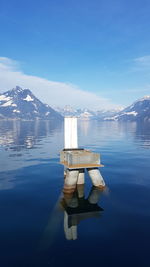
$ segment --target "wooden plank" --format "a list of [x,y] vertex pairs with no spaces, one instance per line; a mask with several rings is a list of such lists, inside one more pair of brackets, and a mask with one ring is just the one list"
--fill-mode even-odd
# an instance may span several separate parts
[[70,165],[69,166],[67,162],[60,162],[60,164],[64,165],[66,168],[71,169],[76,169],[89,168],[100,167],[104,167],[104,165],[100,164],[82,164]]

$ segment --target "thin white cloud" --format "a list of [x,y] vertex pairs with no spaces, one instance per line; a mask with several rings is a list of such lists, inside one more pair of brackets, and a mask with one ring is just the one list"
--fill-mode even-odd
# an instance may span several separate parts
[[148,72],[149,74],[150,68],[150,55],[148,55],[144,56],[135,58],[132,60],[132,64],[133,64],[131,68],[131,72],[142,72],[146,73]]
[[143,66],[150,66],[150,55],[146,55],[148,56],[139,57],[135,58],[134,61],[136,64]]
[[18,62],[9,58],[5,57],[0,57],[0,70],[10,70],[14,71],[18,69],[19,67],[19,66]]
[[51,81],[40,77],[24,74],[19,68],[19,64],[18,62],[6,57],[0,57],[0,93],[5,91],[11,89],[17,85],[21,86],[23,88],[27,88],[31,89],[34,94],[45,103],[49,104],[51,106],[59,106],[61,107],[68,104],[74,107],[78,107],[83,108],[85,107],[95,109],[110,109],[118,107],[118,106],[112,103],[109,99],[100,97],[93,93],[82,90],[75,85],[68,83],[59,82]]

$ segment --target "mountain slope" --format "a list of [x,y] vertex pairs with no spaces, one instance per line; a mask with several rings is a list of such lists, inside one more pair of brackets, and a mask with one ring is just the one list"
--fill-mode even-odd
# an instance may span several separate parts
[[68,116],[76,116],[81,119],[86,120],[92,120],[94,119],[103,121],[105,117],[111,116],[111,117],[117,114],[118,112],[119,111],[123,109],[119,108],[121,109],[107,110],[103,110],[95,111],[85,108],[79,109],[72,108],[71,106],[67,105],[63,108],[61,108],[57,107],[56,109],[63,117]]
[[6,118],[14,119],[18,118],[27,120],[40,119],[62,119],[62,116],[48,105],[42,103],[39,99],[35,97],[29,89],[24,89],[24,90],[18,86],[15,86],[17,87],[2,94],[0,94],[0,117],[1,119]]
[[146,121],[150,121],[150,96],[146,96],[142,98],[133,103],[132,105],[126,108],[114,116],[110,117],[106,117],[105,120],[125,121],[139,121],[143,122]]

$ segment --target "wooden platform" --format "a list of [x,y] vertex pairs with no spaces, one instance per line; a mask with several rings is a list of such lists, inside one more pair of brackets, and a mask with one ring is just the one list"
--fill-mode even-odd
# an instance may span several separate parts
[[69,165],[67,162],[63,161],[65,162],[60,162],[60,164],[64,165],[66,168],[71,169],[80,169],[89,168],[104,167],[104,165],[100,164],[88,164],[90,163],[86,164],[79,164]]

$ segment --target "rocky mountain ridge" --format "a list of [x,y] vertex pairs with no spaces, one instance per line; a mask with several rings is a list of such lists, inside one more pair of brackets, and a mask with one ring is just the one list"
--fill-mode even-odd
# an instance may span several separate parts
[[115,115],[113,116],[107,117],[103,120],[120,121],[130,121],[145,122],[150,121],[150,96],[144,96],[143,98],[139,99],[136,101],[131,105],[121,111]]
[[48,105],[43,103],[36,97],[33,94],[29,89],[23,89],[17,85],[16,87],[0,95],[0,120],[5,119],[16,119],[33,120],[38,119],[51,120],[49,119],[58,120],[62,120],[64,116],[76,116],[82,120],[88,120],[95,119],[101,121],[141,121],[139,122],[146,121],[150,121],[150,96],[146,96],[136,101],[131,105],[124,109],[105,110],[101,110],[95,111],[85,108],[76,109],[71,107],[72,106],[67,105],[63,108],[58,107],[54,109]]
[[16,87],[2,94],[0,94],[0,119],[23,119],[28,120],[41,119],[45,119],[49,120],[50,119],[54,119],[61,120],[62,116],[48,105],[43,103],[37,98],[34,96],[32,92],[28,89],[22,89],[21,87],[17,86]]
[[100,110],[96,111],[88,109],[89,108],[77,109],[73,108],[69,105],[66,105],[64,108],[56,107],[55,110],[60,113],[63,117],[68,116],[76,116],[81,119],[86,120],[84,119],[90,120],[92,119],[103,120],[105,117],[112,116],[116,115],[122,109],[104,110]]

